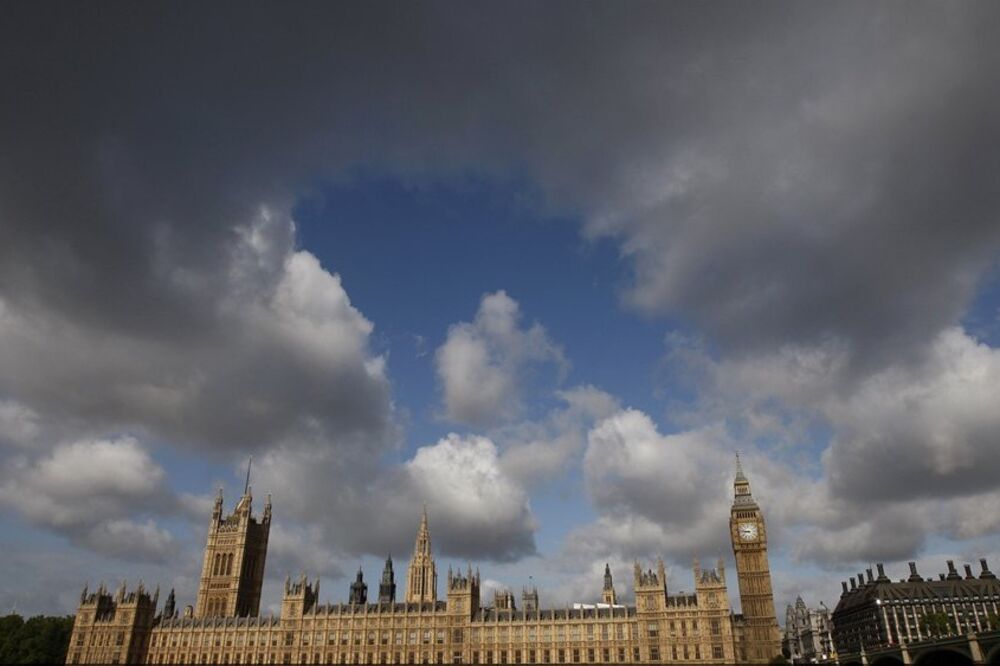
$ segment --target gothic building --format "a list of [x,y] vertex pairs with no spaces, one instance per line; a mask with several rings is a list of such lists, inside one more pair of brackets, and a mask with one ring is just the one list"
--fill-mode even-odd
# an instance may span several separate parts
[[782,652],[795,664],[822,663],[827,662],[832,663],[835,659],[832,634],[832,620],[830,611],[821,601],[819,608],[812,609],[807,607],[801,596],[798,596],[794,605],[787,605],[784,636],[782,642]]
[[205,554],[194,613],[195,617],[208,617],[253,616],[258,614],[271,519],[271,497],[267,497],[262,517],[258,520],[252,516],[252,498],[248,484],[232,515],[223,516],[223,497],[221,487],[216,498],[209,526]]
[[448,570],[443,599],[439,599],[426,508],[423,513],[407,575],[405,600],[397,603],[391,557],[385,563],[377,602],[369,602],[362,570],[350,586],[347,603],[320,604],[319,581],[286,578],[279,617],[258,614],[271,510],[269,501],[260,520],[252,516],[249,484],[232,515],[223,518],[221,494],[213,511],[196,609],[190,606],[179,616],[172,592],[161,612],[157,613],[158,590],[151,595],[141,586],[129,593],[124,583],[114,596],[103,587],[81,596],[66,663],[230,664],[245,663],[273,664],[528,663],[656,663],[731,664],[739,661],[766,662],[777,653],[774,619],[763,517],[752,497],[742,469],[738,469],[731,527],[744,614],[736,615],[730,607],[725,570],[721,558],[714,569],[693,565],[693,592],[670,592],[664,561],[645,569],[636,561],[633,574],[634,605],[620,605],[608,565],[600,592],[602,604],[542,609],[536,588],[524,588],[519,610],[509,589],[496,592],[491,606],[483,596],[480,573],[468,565],[465,571]]
[[762,512],[752,496],[750,485],[737,454],[737,471],[734,483],[734,499],[730,518],[731,538],[734,550],[742,611],[737,630],[742,636],[736,657],[742,662],[766,662],[781,653],[781,641],[775,611],[767,550],[767,532]]

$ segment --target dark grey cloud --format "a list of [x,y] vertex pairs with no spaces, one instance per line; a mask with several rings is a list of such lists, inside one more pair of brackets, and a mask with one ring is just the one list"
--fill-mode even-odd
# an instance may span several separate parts
[[[337,481],[333,490],[357,506],[376,471],[362,463],[385,451],[395,434],[388,376],[367,345],[370,327],[337,279],[296,248],[290,206],[316,183],[370,165],[419,181],[469,170],[529,176],[545,193],[545,205],[580,213],[587,235],[616,237],[635,272],[625,300],[643,312],[676,314],[697,324],[724,355],[748,363],[792,350],[801,357],[842,350],[841,382],[819,383],[818,393],[844,392],[894,364],[921,364],[941,332],[956,322],[1000,248],[997,50],[994,37],[998,8],[992,3],[699,5],[631,4],[411,4],[99,5],[21,3],[4,7],[0,30],[3,100],[0,109],[0,397],[31,411],[6,414],[12,440],[31,440],[30,414],[88,424],[89,432],[127,426],[180,444],[313,452]],[[889,427],[883,439],[855,428],[848,414],[831,463],[835,487],[852,488],[838,470],[932,445]],[[958,441],[986,442],[959,409],[943,416]],[[530,552],[526,514],[513,512],[519,552]],[[315,346],[316,335],[337,344]]]
[[[105,5],[100,12],[14,8],[6,46],[7,86],[19,103],[5,106],[2,172],[4,279],[20,295],[103,325],[177,335],[193,329],[176,321],[210,325],[218,252],[234,223],[250,218],[261,201],[284,206],[317,176],[352,164],[373,163],[420,174],[442,169],[527,169],[554,202],[581,210],[593,233],[616,233],[637,267],[631,300],[642,309],[688,313],[729,344],[768,344],[775,340],[812,341],[832,334],[884,352],[921,341],[956,319],[1000,243],[996,178],[997,55],[988,27],[997,10],[989,4],[881,6],[853,4],[689,7],[533,4],[456,7],[430,3],[408,6],[280,6],[181,8]],[[204,277],[207,293],[194,297],[153,270],[160,252],[170,264]]]

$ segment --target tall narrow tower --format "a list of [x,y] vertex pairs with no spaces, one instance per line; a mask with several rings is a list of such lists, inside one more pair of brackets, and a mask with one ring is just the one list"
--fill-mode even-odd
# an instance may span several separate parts
[[437,600],[436,592],[437,580],[435,565],[431,552],[431,545],[426,508],[425,505],[415,543],[414,552],[409,565],[407,577],[406,603],[414,603],[433,602]]
[[396,594],[396,586],[394,578],[393,563],[390,555],[386,560],[379,588],[379,603],[394,603]]
[[261,520],[252,516],[252,497],[249,485],[249,468],[248,481],[243,495],[231,515],[223,517],[223,497],[221,487],[216,499],[209,527],[204,560],[195,610],[195,617],[231,616],[253,616],[258,615],[271,517],[271,499],[268,495]]
[[609,565],[606,563],[602,596],[602,603],[610,605],[617,605],[617,598]]
[[765,523],[761,510],[752,496],[749,483],[737,454],[737,469],[734,484],[734,500],[731,512],[731,536],[736,564],[744,626],[742,645],[737,646],[737,661],[766,663],[780,653],[780,636],[775,614],[772,586],[767,553],[767,537]]

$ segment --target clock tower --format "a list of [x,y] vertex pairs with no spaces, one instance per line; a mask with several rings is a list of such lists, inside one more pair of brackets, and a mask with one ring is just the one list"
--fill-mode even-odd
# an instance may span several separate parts
[[734,500],[731,512],[731,536],[736,564],[743,620],[742,642],[737,647],[738,661],[745,662],[766,663],[781,652],[779,631],[774,608],[773,594],[767,552],[767,536],[765,524],[760,508],[752,497],[749,482],[743,471],[740,460],[737,453],[737,469],[734,484]]

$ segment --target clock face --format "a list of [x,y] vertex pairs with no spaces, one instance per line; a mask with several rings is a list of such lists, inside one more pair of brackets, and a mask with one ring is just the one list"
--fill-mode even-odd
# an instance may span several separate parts
[[738,526],[738,533],[741,540],[745,541],[749,541],[757,538],[758,534],[757,524],[753,523],[740,523]]

